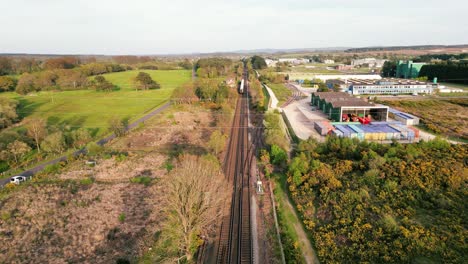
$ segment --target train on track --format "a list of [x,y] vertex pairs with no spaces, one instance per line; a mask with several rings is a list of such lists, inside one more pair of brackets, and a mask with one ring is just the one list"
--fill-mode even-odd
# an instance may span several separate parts
[[239,87],[239,93],[242,94],[244,93],[244,79],[242,79]]

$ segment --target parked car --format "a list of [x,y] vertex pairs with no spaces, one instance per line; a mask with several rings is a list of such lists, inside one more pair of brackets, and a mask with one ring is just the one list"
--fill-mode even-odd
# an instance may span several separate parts
[[10,179],[10,183],[17,184],[17,185],[27,180],[27,178],[28,177],[24,176],[18,175],[20,176],[14,176]]

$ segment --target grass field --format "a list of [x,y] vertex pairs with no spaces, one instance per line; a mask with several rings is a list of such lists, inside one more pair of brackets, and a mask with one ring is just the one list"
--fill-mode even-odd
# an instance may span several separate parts
[[97,92],[93,90],[85,90],[54,92],[47,91],[25,96],[21,96],[15,93],[4,93],[0,95],[10,97],[20,101],[20,115],[26,118],[33,117],[42,117],[47,118],[49,124],[59,124],[68,125],[74,127],[84,127],[94,130],[97,136],[105,135],[108,125],[108,120],[113,117],[126,118],[133,120],[139,117],[143,114],[167,101],[176,87],[190,80],[192,72],[185,70],[162,71],[150,70],[144,70],[155,80],[161,84],[161,89],[144,91],[136,91],[133,89],[132,78],[136,76],[139,71],[133,71],[105,74],[106,79],[118,86],[121,90],[110,92]]
[[292,91],[286,88],[284,84],[278,84],[270,83],[266,85],[272,89],[279,102],[279,106],[280,106],[285,102],[287,101],[288,97],[292,95]]

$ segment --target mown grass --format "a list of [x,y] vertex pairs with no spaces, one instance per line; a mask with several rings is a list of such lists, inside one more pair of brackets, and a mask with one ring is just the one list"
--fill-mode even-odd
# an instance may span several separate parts
[[23,117],[30,118],[37,117],[46,118],[49,125],[66,125],[74,128],[83,127],[93,130],[96,136],[102,136],[107,132],[108,122],[112,117],[127,118],[133,121],[150,110],[161,105],[167,101],[176,87],[190,80],[191,75],[190,71],[184,70],[163,71],[149,70],[144,70],[155,80],[161,84],[161,89],[144,91],[135,91],[132,79],[137,75],[139,71],[133,71],[105,74],[106,79],[118,86],[121,90],[110,92],[99,92],[92,90],[62,91],[60,92],[46,91],[24,96],[19,95],[15,93],[2,93],[0,96],[10,97],[20,101],[20,105],[19,114]]
[[280,84],[270,83],[266,85],[272,89],[279,102],[279,106],[280,106],[287,101],[288,97],[289,97],[292,95],[292,91],[286,88],[284,84]]

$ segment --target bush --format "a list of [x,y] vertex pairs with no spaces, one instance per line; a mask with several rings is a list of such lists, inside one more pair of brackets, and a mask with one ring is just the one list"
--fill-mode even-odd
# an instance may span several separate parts
[[102,152],[103,148],[103,147],[94,142],[92,142],[87,145],[88,155],[90,156],[94,156]]
[[119,222],[123,223],[125,221],[126,217],[125,213],[121,213],[118,218]]
[[140,184],[142,184],[146,186],[149,186],[153,180],[153,178],[146,176],[138,176],[133,178],[132,179],[131,177],[130,182]]
[[55,174],[59,172],[61,168],[62,168],[60,163],[55,163],[57,164],[52,164],[45,167],[43,171],[44,173],[49,174]]
[[126,160],[128,155],[124,153],[119,153],[115,158],[116,161],[118,162],[122,162]]
[[90,177],[83,179],[80,180],[80,184],[83,185],[90,185],[94,183],[94,179]]
[[281,166],[286,164],[287,160],[287,155],[286,151],[282,149],[278,146],[277,145],[273,145],[271,148],[270,154],[272,159],[272,163],[275,165],[277,165]]

